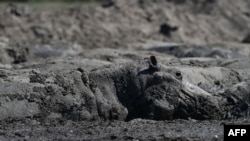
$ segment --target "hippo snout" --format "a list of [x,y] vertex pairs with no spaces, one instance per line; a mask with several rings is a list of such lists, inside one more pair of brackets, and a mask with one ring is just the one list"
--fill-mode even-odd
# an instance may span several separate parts
[[[137,114],[144,118],[152,119],[157,120],[166,120],[173,119],[174,114],[179,104],[179,94],[182,87],[182,83],[181,81],[182,77],[180,72],[178,71],[173,70],[170,72],[163,72],[159,71],[154,73],[153,75],[153,79],[152,79],[148,82],[148,86],[144,91],[143,93],[137,101],[136,110],[137,108]],[[177,71],[177,76],[176,74]]]

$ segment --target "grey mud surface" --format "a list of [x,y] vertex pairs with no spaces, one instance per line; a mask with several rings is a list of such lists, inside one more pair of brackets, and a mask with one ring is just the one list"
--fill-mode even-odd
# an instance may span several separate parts
[[77,5],[69,7],[49,9],[43,8],[38,9],[24,4],[14,4],[2,5],[0,11],[0,140],[189,140],[223,140],[223,124],[250,124],[249,114],[250,110],[250,47],[249,43],[250,27],[250,0],[202,0],[198,1],[176,0],[142,0],[112,0],[104,3],[92,5]]
[[228,121],[209,120],[209,121],[184,120],[162,121],[158,121],[137,119],[127,122],[116,121],[108,122],[88,122],[84,121],[80,122],[75,122],[62,120],[56,121],[40,121],[29,119],[22,121],[10,121],[7,123],[2,123],[0,130],[1,135],[0,140],[7,140],[11,139],[16,140],[178,140],[182,141],[197,140],[223,140],[223,124],[249,124],[249,119],[243,119]]

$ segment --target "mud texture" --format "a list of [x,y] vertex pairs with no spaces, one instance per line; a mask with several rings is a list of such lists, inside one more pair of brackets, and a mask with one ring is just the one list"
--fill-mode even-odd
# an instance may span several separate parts
[[190,1],[184,0],[158,0],[154,1],[148,0],[132,0],[128,1],[120,0],[106,0],[112,2],[106,2],[98,6],[79,4],[70,8],[63,9],[57,8],[48,8],[48,10],[41,10],[36,8],[11,4],[9,6],[1,8],[0,17],[1,22],[0,27],[0,36],[6,36],[12,39],[16,42],[23,44],[38,43],[36,42],[47,43],[53,40],[65,40],[73,42],[77,41],[86,48],[103,47],[114,47],[125,46],[126,44],[149,40],[168,41],[189,44],[206,44],[226,42],[238,42],[247,41],[247,36],[249,33],[250,27],[248,23],[250,22],[249,15],[249,2],[246,0],[233,1],[235,0],[194,0]]
[[90,5],[85,4],[62,8],[36,8],[22,4],[12,4],[2,5],[0,9],[0,129],[0,140],[223,140],[223,124],[249,124],[250,82],[249,14],[250,2],[246,0],[231,1],[225,0],[204,0],[198,1],[174,0],[142,0],[116,0]]

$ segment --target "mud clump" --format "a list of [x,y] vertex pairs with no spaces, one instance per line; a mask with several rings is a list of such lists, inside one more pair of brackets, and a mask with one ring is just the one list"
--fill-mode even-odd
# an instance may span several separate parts
[[179,28],[177,27],[173,27],[169,25],[164,23],[165,24],[160,25],[160,29],[159,32],[164,35],[170,37],[171,36],[171,32],[175,31]]

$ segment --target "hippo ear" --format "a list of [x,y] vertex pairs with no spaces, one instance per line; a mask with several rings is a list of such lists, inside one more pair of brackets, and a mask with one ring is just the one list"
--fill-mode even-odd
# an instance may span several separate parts
[[150,56],[149,61],[149,69],[158,69],[157,60],[155,56]]

